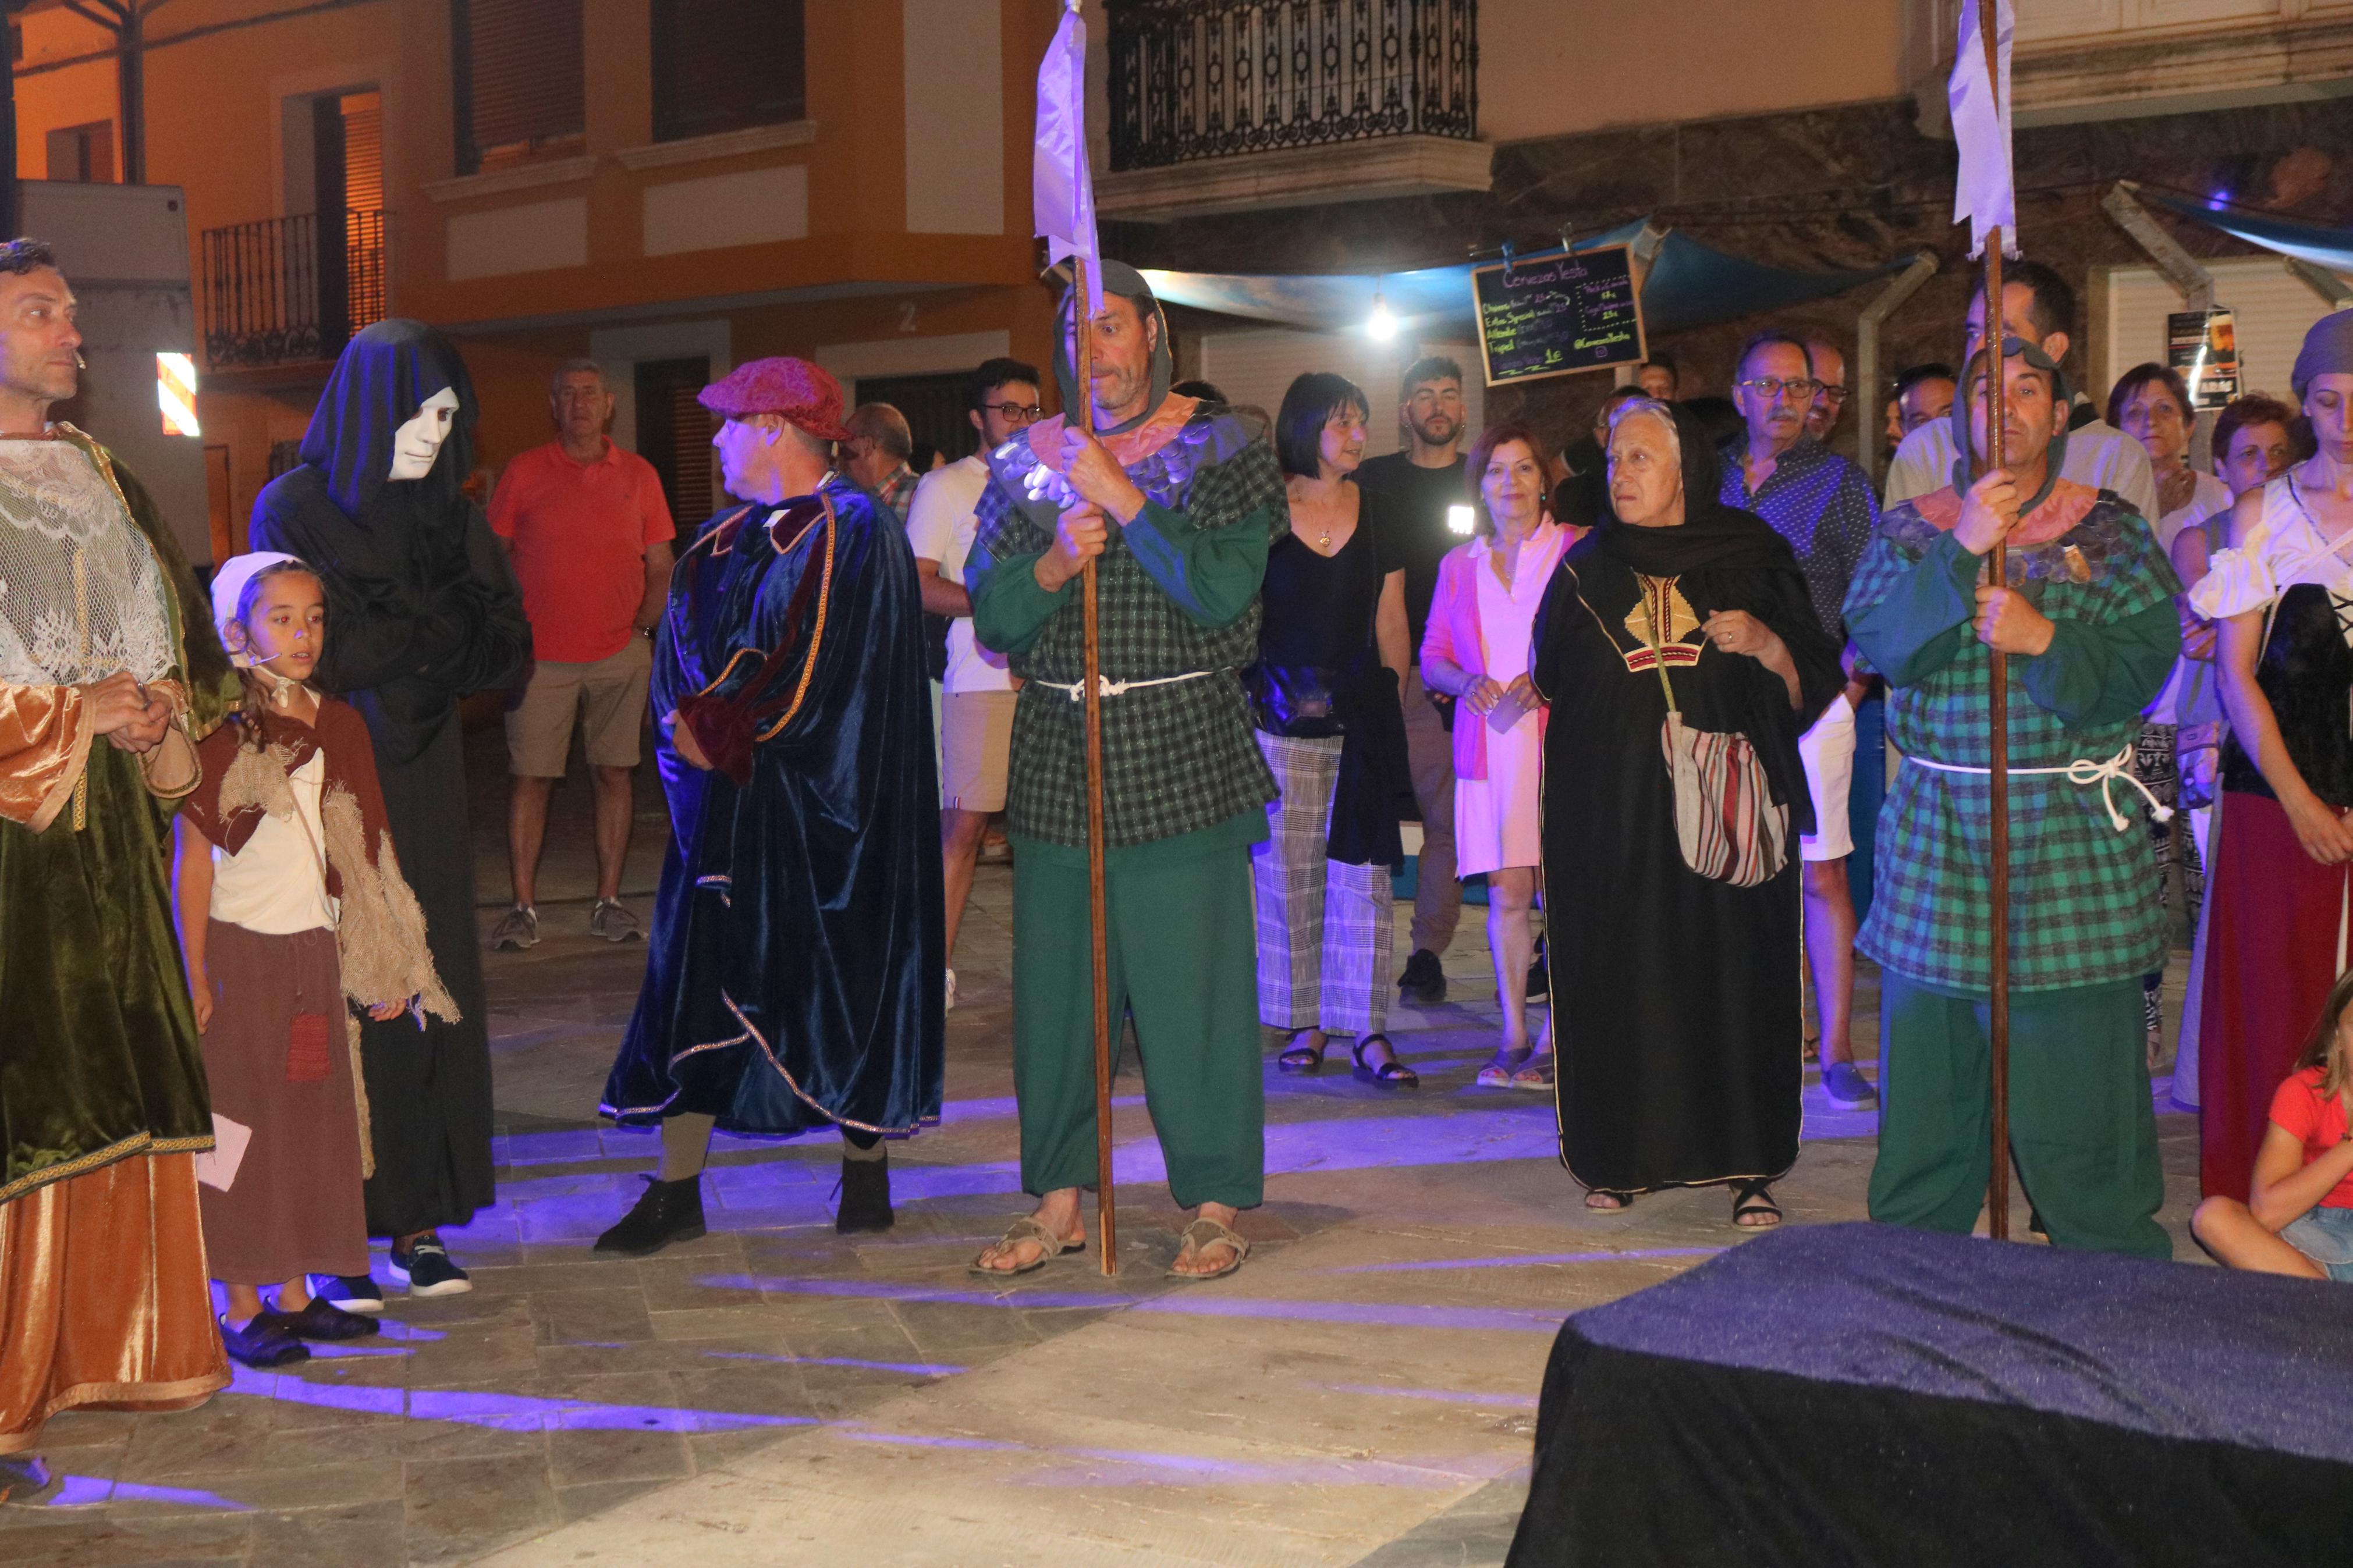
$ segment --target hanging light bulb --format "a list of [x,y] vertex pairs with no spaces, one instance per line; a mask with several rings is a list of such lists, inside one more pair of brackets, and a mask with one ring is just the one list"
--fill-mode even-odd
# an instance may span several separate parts
[[1397,336],[1398,329],[1398,321],[1387,305],[1377,282],[1371,311],[1365,329],[1368,336],[1377,342],[1389,342]]

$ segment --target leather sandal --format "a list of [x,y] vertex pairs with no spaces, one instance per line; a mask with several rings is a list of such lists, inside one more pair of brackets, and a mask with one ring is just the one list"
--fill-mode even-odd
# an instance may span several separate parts
[[[1395,1058],[1393,1042],[1384,1034],[1374,1033],[1361,1037],[1352,1043],[1353,1077],[1359,1080],[1391,1089],[1408,1089],[1419,1087],[1419,1075]],[[1377,1064],[1366,1064],[1364,1053],[1377,1042],[1390,1048],[1392,1055],[1389,1060]]]
[[1189,1282],[1200,1282],[1225,1277],[1236,1271],[1250,1252],[1250,1242],[1230,1227],[1206,1215],[1193,1220],[1181,1234],[1181,1243],[1190,1246],[1198,1256],[1212,1246],[1222,1244],[1233,1248],[1234,1256],[1227,1264],[1210,1272],[1198,1274],[1182,1273],[1171,1268],[1166,1278]]
[[[1732,1218],[1735,1225],[1744,1229],[1757,1230],[1772,1228],[1782,1222],[1782,1211],[1770,1194],[1768,1182],[1753,1180],[1733,1183],[1734,1203]],[[1759,1216],[1752,1224],[1751,1216]]]
[[1536,1053],[1511,1075],[1508,1087],[1514,1089],[1550,1092],[1555,1088],[1556,1074],[1556,1057],[1551,1049]]
[[1535,1054],[1532,1047],[1525,1047],[1515,1051],[1499,1048],[1479,1072],[1476,1081],[1480,1088],[1510,1088],[1515,1075],[1528,1063]]
[[[1596,1213],[1617,1213],[1630,1208],[1635,1195],[1630,1192],[1608,1189],[1594,1188],[1588,1191],[1585,1200],[1586,1208]],[[1596,1202],[1595,1199],[1607,1199],[1607,1202]]]
[[1050,1260],[1070,1253],[1084,1251],[1086,1244],[1082,1237],[1075,1241],[1060,1237],[1038,1221],[1033,1215],[1017,1219],[989,1251],[1011,1249],[1027,1241],[1040,1247],[1039,1255],[1029,1261],[1008,1269],[991,1268],[976,1259],[967,1271],[974,1275],[991,1278],[1011,1278],[1035,1271]]
[[[1324,1064],[1324,1054],[1329,1044],[1328,1037],[1324,1046],[1315,1047],[1293,1046],[1284,1050],[1276,1059],[1279,1070],[1288,1073],[1317,1073]],[[1311,1029],[1293,1030],[1289,1037],[1293,1040],[1305,1034],[1316,1032]]]

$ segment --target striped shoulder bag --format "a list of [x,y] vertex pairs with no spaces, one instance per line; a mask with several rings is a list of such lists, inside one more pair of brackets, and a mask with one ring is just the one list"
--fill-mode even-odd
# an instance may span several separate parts
[[1678,844],[1685,864],[1698,875],[1744,889],[1771,880],[1788,863],[1788,808],[1772,801],[1768,781],[1754,745],[1744,733],[1698,731],[1684,724],[1669,676],[1656,611],[1657,595],[1644,594],[1646,633],[1668,706],[1660,739],[1673,788]]

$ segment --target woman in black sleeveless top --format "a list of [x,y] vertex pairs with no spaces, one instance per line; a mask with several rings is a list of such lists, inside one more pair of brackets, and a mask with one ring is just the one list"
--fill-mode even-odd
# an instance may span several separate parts
[[1361,461],[1369,405],[1362,390],[1337,374],[1310,374],[1294,380],[1283,401],[1274,437],[1291,501],[1290,530],[1269,549],[1259,660],[1245,675],[1260,743],[1282,791],[1270,810],[1270,839],[1252,849],[1261,1021],[1292,1035],[1278,1064],[1286,1071],[1317,1071],[1329,1035],[1350,1036],[1356,1076],[1388,1088],[1413,1087],[1419,1078],[1398,1061],[1384,1031],[1393,937],[1391,869],[1402,860],[1398,801],[1410,799],[1399,698],[1409,644],[1401,563],[1384,552],[1379,498],[1364,494],[1346,478]]

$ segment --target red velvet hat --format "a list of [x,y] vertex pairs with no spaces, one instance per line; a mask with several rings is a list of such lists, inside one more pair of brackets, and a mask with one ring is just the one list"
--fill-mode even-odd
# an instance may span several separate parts
[[738,418],[761,414],[776,414],[791,424],[822,439],[843,441],[852,438],[841,423],[844,401],[839,381],[824,369],[798,358],[783,356],[750,360],[697,395],[699,403],[723,418]]

